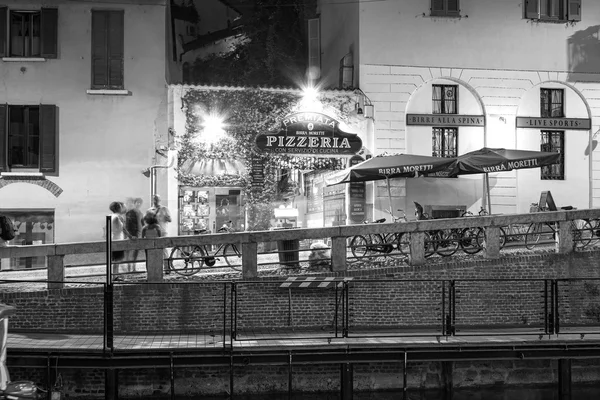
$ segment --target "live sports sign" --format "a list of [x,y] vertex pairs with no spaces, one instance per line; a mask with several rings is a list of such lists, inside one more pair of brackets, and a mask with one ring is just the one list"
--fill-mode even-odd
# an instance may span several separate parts
[[305,155],[310,156],[324,156],[331,155],[338,156],[358,154],[362,147],[362,142],[358,135],[345,132],[340,129],[338,121],[322,113],[308,112],[300,112],[286,116],[282,121],[280,130],[276,132],[258,135],[256,142],[258,148],[265,152],[271,153]]

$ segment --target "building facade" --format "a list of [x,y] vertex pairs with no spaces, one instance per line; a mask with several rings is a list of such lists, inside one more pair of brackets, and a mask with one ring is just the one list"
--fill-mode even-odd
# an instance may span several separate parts
[[[394,152],[453,157],[487,146],[541,151],[559,151],[562,155],[561,163],[554,166],[489,174],[491,208],[494,213],[528,213],[530,204],[539,200],[541,191],[551,191],[557,204],[586,208],[600,206],[600,155],[596,140],[600,124],[600,61],[597,16],[600,11],[600,3],[592,1],[484,0],[407,0],[381,2],[359,1],[355,2],[331,1],[319,3],[318,35],[320,79],[324,85],[351,84],[362,89],[374,105],[375,131],[374,153]],[[433,209],[465,207],[476,212],[482,205],[486,207],[484,180],[482,174],[456,178],[428,178],[393,180],[393,194],[399,208],[412,209],[412,202],[417,201]],[[383,187],[374,185],[376,214],[388,206]]]
[[43,1],[17,0],[0,3],[0,211],[13,217],[20,233],[11,244],[28,244],[101,240],[110,202],[139,197],[144,200],[144,208],[150,206],[150,172],[167,173],[162,169],[150,168],[156,165],[168,165],[167,84],[169,77],[167,54],[168,22],[168,5],[166,0],[77,1],[57,0]]

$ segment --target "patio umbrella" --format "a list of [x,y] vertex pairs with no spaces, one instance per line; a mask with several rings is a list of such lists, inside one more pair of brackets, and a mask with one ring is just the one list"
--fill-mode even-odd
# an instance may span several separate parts
[[449,176],[454,176],[468,174],[485,173],[488,206],[488,210],[491,214],[489,179],[489,172],[503,172],[518,169],[537,168],[549,165],[554,164],[560,161],[560,153],[498,148],[489,148],[485,147],[459,156],[449,169]]
[[343,183],[372,181],[379,180],[386,180],[391,212],[392,206],[391,192],[389,181],[390,178],[410,177],[415,177],[419,174],[428,174],[443,170],[447,170],[456,160],[455,158],[448,158],[406,154],[398,154],[396,155],[390,155],[374,157],[352,167],[336,172],[325,178],[326,185],[330,186]]

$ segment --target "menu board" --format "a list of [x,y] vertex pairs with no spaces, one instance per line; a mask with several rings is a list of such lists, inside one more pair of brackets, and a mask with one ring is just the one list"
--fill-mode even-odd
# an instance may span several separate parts
[[[349,207],[350,219],[352,223],[359,223],[365,220],[366,185],[364,182],[351,182],[349,185]],[[350,166],[353,166],[365,160],[359,156],[355,156],[350,159]]]
[[209,192],[205,190],[181,189],[180,196],[180,228],[181,234],[193,234],[195,230],[209,229],[209,222],[208,217],[210,213],[209,196]]
[[323,211],[323,197],[324,179],[322,175],[307,174],[305,178],[305,191],[307,198],[307,213],[315,213]]
[[264,163],[263,158],[257,155],[253,155],[251,159],[251,169],[250,173],[251,177],[251,182],[252,190],[256,191],[260,191],[264,190]]

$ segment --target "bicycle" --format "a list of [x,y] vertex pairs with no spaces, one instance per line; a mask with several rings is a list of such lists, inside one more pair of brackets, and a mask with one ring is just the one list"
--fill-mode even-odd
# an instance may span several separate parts
[[[478,237],[483,237],[483,228],[479,227],[468,227],[462,229],[459,234],[460,238],[460,246],[465,254],[475,254],[482,250],[482,246],[478,242]],[[467,210],[461,213],[461,217],[472,217],[473,213]]]
[[[538,244],[543,235],[549,239],[555,240],[558,227],[557,222],[534,222],[529,225],[525,238],[525,245],[528,250],[534,249]],[[595,232],[589,220],[581,219],[569,221],[569,226],[573,240],[573,250],[582,249],[588,245],[589,245],[593,238]],[[576,209],[571,206],[560,207],[563,210],[571,210]],[[539,206],[538,211],[540,212],[547,211]]]
[[[237,271],[241,271],[241,252],[235,244],[220,244],[214,252],[210,249],[213,245],[199,245],[175,246],[172,250],[169,257],[168,262],[169,269],[182,276],[190,276],[199,272],[205,265],[209,268],[220,268],[224,266],[215,266],[220,257],[223,258],[227,266]],[[216,232],[221,233],[232,232],[232,229],[226,224]],[[206,228],[201,230],[194,230],[194,234],[202,234],[207,232]],[[232,223],[229,220],[228,224]]]
[[[477,246],[480,250],[484,248],[485,236],[485,229],[480,227],[476,237],[476,242]],[[500,233],[499,237],[500,241],[500,249],[504,248],[506,244],[507,238],[506,232],[503,227],[499,227]],[[478,214],[480,216],[488,216],[489,212],[483,207],[480,207]]]
[[[350,243],[351,252],[357,260],[362,258],[369,257],[371,252],[387,254],[391,253],[393,250],[393,244],[387,242],[388,235],[376,233],[375,234],[361,235],[356,235],[351,238]],[[383,218],[371,222],[373,223],[384,223],[387,219]],[[368,221],[364,221],[363,224],[368,224]]]

